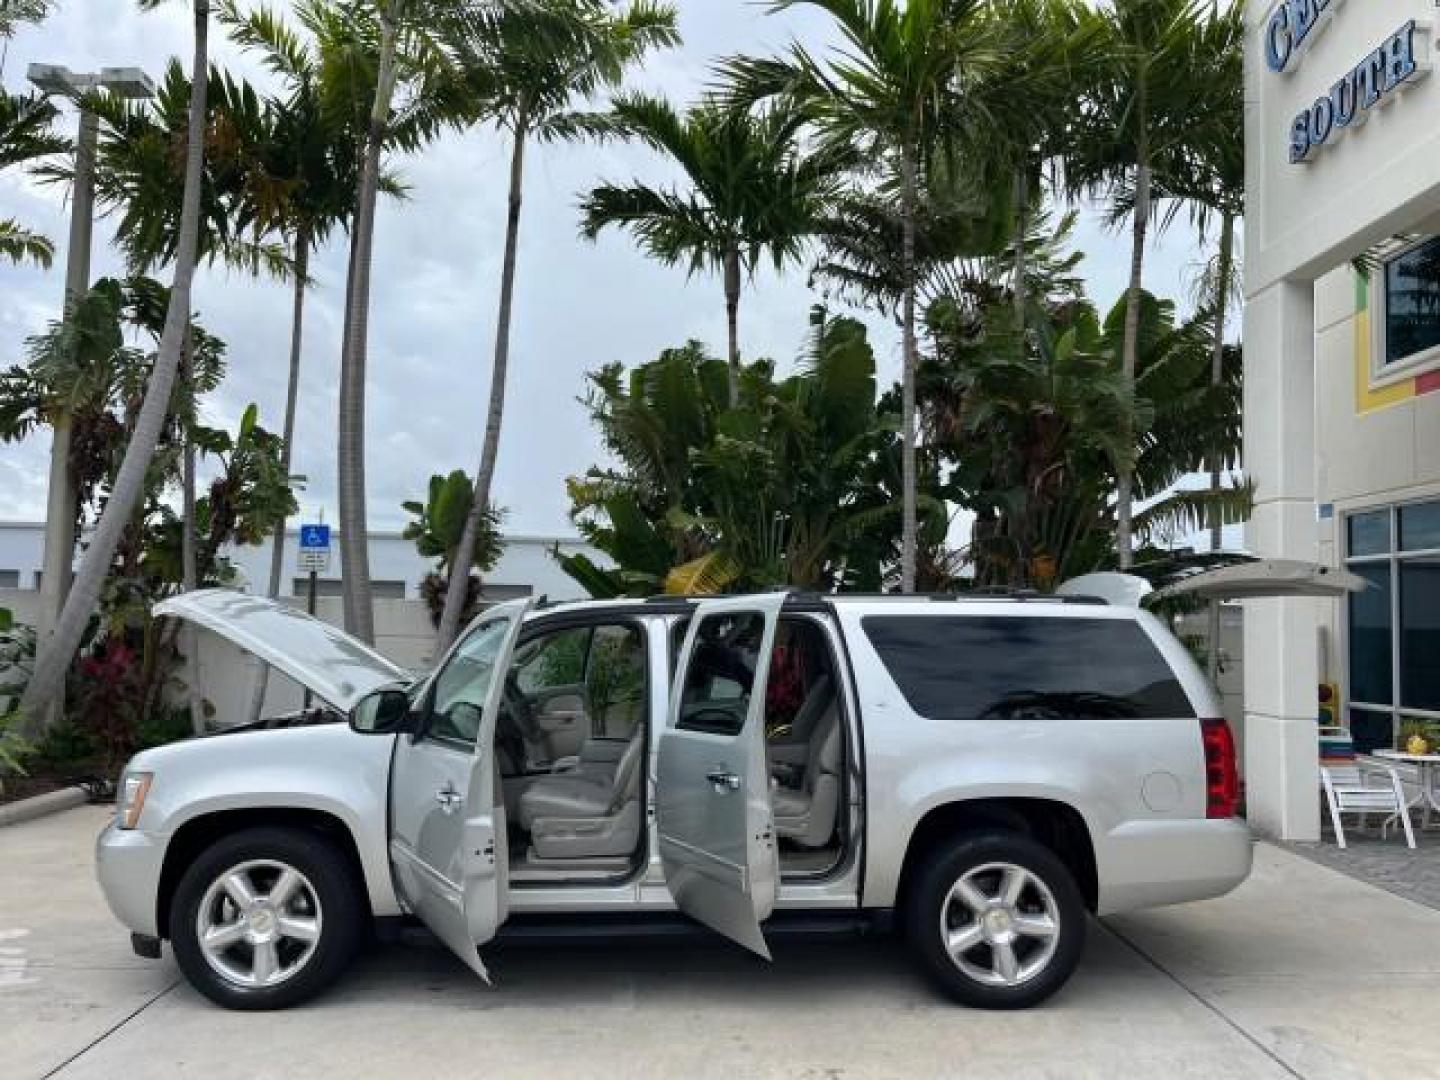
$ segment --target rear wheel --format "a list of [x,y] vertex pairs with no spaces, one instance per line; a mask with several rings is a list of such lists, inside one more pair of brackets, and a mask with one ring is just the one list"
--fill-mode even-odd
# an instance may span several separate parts
[[180,880],[171,912],[170,935],[177,962],[190,982],[205,995],[225,1007],[249,1010],[284,1008],[312,997],[337,977],[355,953],[367,917],[359,887],[348,861],[323,837],[300,830],[266,828],[241,831],[217,842],[193,862]]
[[1020,833],[994,832],[966,837],[936,850],[920,868],[907,902],[906,928],[913,949],[927,975],[953,999],[969,1006],[997,1009],[1021,1009],[1042,1002],[1062,986],[1076,968],[1082,950],[1087,918],[1083,900],[1069,870],[1049,849]]

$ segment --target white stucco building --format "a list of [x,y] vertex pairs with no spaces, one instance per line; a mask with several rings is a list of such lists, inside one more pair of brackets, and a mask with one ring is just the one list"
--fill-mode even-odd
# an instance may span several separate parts
[[1340,688],[1341,715],[1362,750],[1391,744],[1403,718],[1440,720],[1440,79],[1430,72],[1440,11],[1435,0],[1265,0],[1247,5],[1246,123],[1247,167],[1245,354],[1245,467],[1257,486],[1257,510],[1247,530],[1247,547],[1260,554],[1344,564],[1367,579],[1371,587],[1342,601],[1270,600],[1248,602],[1245,614],[1245,757],[1250,819],[1262,831],[1294,840],[1318,837],[1316,713],[1318,682],[1334,681]]
[[[564,553],[584,552],[603,565],[607,559],[577,537],[556,537],[507,534],[501,560],[484,576],[485,596],[499,600],[531,595],[560,599],[582,599],[584,592],[562,569],[551,553],[557,546]],[[375,597],[382,600],[419,599],[418,583],[433,567],[433,561],[421,558],[412,542],[396,532],[374,531],[369,536],[370,569]],[[0,589],[36,590],[43,561],[43,524],[38,522],[0,522]],[[234,549],[226,553],[251,589],[263,592],[269,580],[271,543]],[[297,529],[291,528],[286,542],[287,564],[281,587],[281,596],[305,596],[306,577],[296,567]],[[341,566],[337,534],[332,534],[333,546],[329,568],[319,576],[317,592],[320,596],[339,596]]]

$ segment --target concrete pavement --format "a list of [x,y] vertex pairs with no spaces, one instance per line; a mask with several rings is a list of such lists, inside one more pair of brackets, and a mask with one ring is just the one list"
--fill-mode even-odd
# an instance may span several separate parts
[[213,1007],[181,982],[171,961],[140,961],[108,913],[93,881],[90,846],[105,811],[88,807],[0,831],[0,1075],[7,1077],[372,1077],[784,1077],[829,1080],[892,1076],[1310,1078],[1440,1076],[1432,1004],[1440,1000],[1440,914],[1269,846],[1258,848],[1256,876],[1230,898],[1096,923],[1080,973],[1047,1007],[1018,1014],[977,1013],[943,1003],[913,974],[902,950],[889,940],[780,943],[772,966],[722,942],[665,940],[584,946],[511,945],[486,951],[498,985],[488,989],[424,934],[367,954],[334,989],[310,1006],[278,1014],[235,1014]]

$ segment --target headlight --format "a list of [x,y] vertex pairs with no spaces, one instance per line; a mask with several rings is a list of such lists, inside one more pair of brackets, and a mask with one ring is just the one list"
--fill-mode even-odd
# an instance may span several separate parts
[[122,829],[134,829],[138,823],[154,774],[147,772],[126,774],[122,779],[117,797],[116,825]]

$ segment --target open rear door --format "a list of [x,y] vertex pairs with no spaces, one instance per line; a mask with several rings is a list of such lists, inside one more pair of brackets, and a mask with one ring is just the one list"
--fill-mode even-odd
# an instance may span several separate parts
[[472,970],[488,979],[476,947],[493,937],[507,912],[508,864],[505,815],[497,781],[493,745],[497,719],[503,699],[505,679],[525,614],[532,602],[527,599],[496,605],[476,619],[438,666],[426,694],[424,728],[416,738],[398,737],[392,764],[390,804],[391,829],[390,852],[397,888],[412,911]]
[[779,878],[764,730],[767,679],[784,593],[699,603],[691,620],[672,687],[668,721],[660,739],[656,799],[660,853],[667,885],[681,911],[768,959],[770,955],[760,925],[774,908]]
[[1270,559],[1249,561],[1191,575],[1150,594],[1147,600],[1152,602],[1185,595],[1213,601],[1242,600],[1275,597],[1309,597],[1334,598],[1361,591],[1368,587],[1367,580],[1345,569],[1297,560]]

